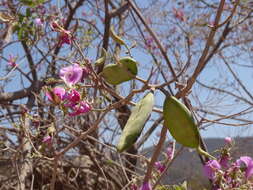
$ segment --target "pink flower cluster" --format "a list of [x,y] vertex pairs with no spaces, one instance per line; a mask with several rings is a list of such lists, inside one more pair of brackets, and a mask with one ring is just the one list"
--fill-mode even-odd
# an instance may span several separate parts
[[73,85],[77,83],[82,79],[83,73],[83,68],[78,65],[79,64],[74,63],[74,64],[67,67],[62,68],[60,71],[60,77],[67,85],[71,87]]
[[145,38],[145,45],[148,50],[154,50],[158,47],[155,45],[154,39],[150,36],[149,36]]
[[55,21],[53,21],[50,25],[53,31],[59,32],[60,33],[59,40],[59,46],[61,46],[66,43],[67,44],[71,44],[74,38],[73,37],[70,31],[66,30]]
[[[166,151],[166,156],[168,161],[172,160],[174,156],[174,150],[173,146],[169,146]],[[166,167],[161,161],[158,161],[154,163],[154,167],[161,173],[165,171]],[[146,182],[143,182],[142,186],[138,189],[141,190],[152,190],[152,185],[147,180]],[[134,183],[131,187],[132,190],[137,190],[137,185],[135,184]]]
[[40,18],[35,18],[34,22],[37,27],[42,27],[43,25],[43,20]]
[[68,112],[69,116],[76,116],[85,113],[89,112],[91,110],[91,106],[85,101],[81,99],[81,95],[80,94],[77,90],[73,88],[73,86],[82,80],[83,80],[83,78],[88,76],[88,70],[85,68],[83,68],[76,63],[70,66],[66,67],[65,67],[60,70],[60,77],[70,89],[70,90],[66,91],[63,87],[56,87],[54,88],[50,91],[46,92],[46,95],[50,101],[56,104],[60,104],[66,108],[71,111]]
[[179,19],[180,21],[185,22],[186,20],[185,14],[184,13],[182,9],[173,8],[173,13],[175,18]]
[[17,57],[12,56],[14,55],[9,55],[8,63],[7,64],[12,67],[13,67],[17,66],[16,61]]
[[[217,160],[209,160],[205,165],[204,164],[203,171],[206,177],[210,179],[213,183],[213,189],[221,189],[221,187],[227,187],[224,189],[230,189],[239,188],[249,182],[250,183],[249,178],[250,180],[253,176],[253,160],[251,157],[247,156],[243,156],[238,159],[234,162],[230,163],[231,158],[229,154],[229,148],[225,149],[224,148],[221,158]],[[225,138],[226,145],[230,146],[232,143],[232,139],[230,138]]]

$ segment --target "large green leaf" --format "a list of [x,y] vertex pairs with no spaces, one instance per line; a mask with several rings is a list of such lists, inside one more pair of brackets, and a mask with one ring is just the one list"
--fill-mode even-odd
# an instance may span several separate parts
[[119,142],[117,146],[117,150],[122,153],[125,149],[126,150],[132,146],[136,141],[140,135],[146,122],[152,111],[152,110],[154,103],[154,96],[153,92],[149,92],[141,101],[139,101],[133,109],[131,114],[126,124],[120,137]]
[[107,82],[113,85],[117,85],[123,82],[130,81],[128,80],[134,79],[138,72],[137,66],[137,62],[133,59],[129,57],[125,57],[120,59],[118,64],[110,64],[105,66],[101,74]]
[[183,145],[191,148],[195,148],[199,147],[200,143],[200,137],[198,129],[193,117],[191,113],[188,109],[187,107],[174,97],[172,96],[168,96],[165,101],[163,106],[164,122],[165,126],[168,127],[169,130],[172,136],[174,137],[177,142]]

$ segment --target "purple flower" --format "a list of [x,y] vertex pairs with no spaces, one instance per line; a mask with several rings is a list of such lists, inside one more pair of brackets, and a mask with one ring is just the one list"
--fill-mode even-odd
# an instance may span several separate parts
[[142,186],[141,185],[140,190],[152,190],[151,184],[148,182],[144,182]]
[[166,166],[160,162],[158,161],[159,162],[155,162],[154,166],[155,166],[157,170],[161,173],[166,169]]
[[61,27],[58,23],[59,22],[54,21],[53,20],[50,24],[51,29],[54,31],[60,32],[61,31],[65,29]]
[[67,85],[71,86],[77,83],[81,80],[83,74],[83,70],[82,67],[81,67],[77,64],[73,64],[73,65],[66,67],[62,68],[60,71],[60,78],[64,80],[64,81]]
[[186,18],[182,9],[173,8],[173,12],[175,17],[183,22],[187,21],[186,20]]
[[42,5],[38,5],[36,8],[38,12],[40,15],[44,15],[46,12],[46,8]]
[[225,140],[225,143],[231,145],[232,143],[232,138],[231,137],[227,137],[223,140]]
[[48,135],[44,137],[42,141],[44,143],[50,144],[52,141],[52,137]]
[[79,102],[81,98],[80,93],[76,90],[74,89],[73,88],[67,96],[67,99],[71,102],[69,103],[73,103],[71,104],[75,103]]
[[66,92],[64,88],[60,87],[56,87],[53,89],[53,93],[61,99],[59,100],[64,100],[65,98],[65,96]]
[[43,26],[43,23],[41,19],[40,18],[36,18],[34,21],[35,25],[38,26]]
[[130,187],[131,190],[138,190],[138,186],[136,184],[132,184]]
[[147,49],[152,50],[156,49],[156,44],[155,46],[154,41],[152,37],[150,36],[149,36],[145,38],[145,44]]
[[17,65],[15,62],[16,62],[16,57],[12,56],[14,55],[9,55],[8,63],[7,64],[12,67],[18,66]]
[[50,23],[50,25],[53,31],[59,32],[60,33],[59,42],[59,46],[63,45],[64,43],[69,44],[71,44],[74,38],[73,37],[70,31],[66,30],[59,24],[57,23],[59,22],[54,21]]
[[245,168],[245,176],[248,180],[253,174],[253,161],[251,157],[247,156],[241,156],[243,157],[239,157],[241,158],[237,160],[236,163],[237,166],[242,168],[241,165],[245,165],[243,167],[244,170]]
[[58,104],[59,102],[60,104],[60,101],[65,99],[66,95],[66,92],[64,88],[60,87],[56,87],[51,91],[46,92],[46,95],[50,101]]
[[72,35],[71,35],[70,31],[69,31],[65,30],[67,31],[61,32],[60,37],[60,39],[59,46],[61,46],[66,43],[67,44],[71,44],[73,39]]
[[230,167],[229,166],[229,162],[230,158],[229,155],[222,155],[219,161],[219,162],[221,166],[221,167],[226,168]]
[[87,102],[83,101],[81,102],[80,103],[75,105],[72,107],[73,111],[72,113],[69,113],[69,116],[75,116],[80,115],[80,114],[89,112],[91,109],[91,107]]
[[169,160],[173,159],[174,155],[174,151],[172,147],[168,147],[167,150],[166,154],[167,154]]
[[221,167],[218,161],[216,160],[209,160],[204,166],[203,170],[205,175],[210,179],[214,179],[216,171],[221,169]]

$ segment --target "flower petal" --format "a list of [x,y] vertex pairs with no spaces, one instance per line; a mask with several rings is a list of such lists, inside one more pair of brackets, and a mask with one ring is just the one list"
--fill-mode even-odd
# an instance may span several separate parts
[[60,71],[60,78],[64,80],[64,81],[67,85],[71,86],[77,83],[81,80],[83,74],[83,70],[82,67],[81,67],[77,64],[73,64],[73,65],[66,67],[62,68]]
[[241,158],[236,161],[236,165],[239,167],[241,167],[242,163],[243,164],[246,166],[245,175],[245,176],[248,180],[253,174],[253,161],[251,157],[247,156],[242,156]]
[[140,190],[152,190],[152,188],[149,182],[144,182],[142,186],[141,185]]
[[221,169],[221,167],[218,161],[216,160],[209,160],[204,166],[203,170],[205,175],[210,179],[214,179],[216,171],[220,169]]

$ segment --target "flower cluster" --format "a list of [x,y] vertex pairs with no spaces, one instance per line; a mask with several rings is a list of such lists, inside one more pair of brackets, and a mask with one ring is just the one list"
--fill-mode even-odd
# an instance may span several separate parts
[[185,14],[184,13],[182,9],[173,8],[173,13],[175,18],[179,19],[180,21],[185,22],[186,20]]
[[37,27],[42,27],[43,25],[43,20],[40,18],[35,18],[34,23]]
[[59,32],[60,36],[59,37],[59,46],[61,46],[66,43],[67,44],[71,44],[73,40],[73,37],[70,31],[66,30],[56,22],[54,20],[50,25],[53,31]]
[[[158,161],[154,163],[154,166],[158,172],[159,175],[164,172],[166,168],[166,164],[170,162],[173,159],[174,155],[174,148],[173,143],[170,143],[169,147],[166,149],[166,153],[165,156],[166,154],[165,158],[166,156],[165,162],[163,161]],[[152,190],[152,187],[151,182],[147,181],[144,181],[140,187],[139,190]],[[139,187],[135,184],[132,184],[131,189],[133,190],[137,190],[138,188]]]
[[156,47],[153,37],[149,36],[145,38],[145,47],[149,50],[153,50],[157,49],[157,45]]
[[46,95],[51,102],[57,105],[61,105],[64,110],[68,110],[68,115],[71,116],[76,116],[85,113],[90,112],[91,108],[90,104],[83,100],[82,101],[81,95],[74,87],[74,85],[81,81],[86,77],[88,76],[88,72],[87,68],[83,68],[76,63],[73,64],[73,65],[65,67],[60,70],[60,78],[64,81],[68,88],[68,90],[65,90],[65,88],[57,86],[51,90],[46,91]]
[[250,186],[251,186],[252,188],[253,184],[251,180],[253,177],[253,160],[251,157],[247,156],[243,156],[238,159],[234,162],[231,162],[231,157],[229,153],[230,149],[230,147],[232,144],[232,139],[230,138],[225,138],[225,142],[227,143],[226,147],[222,150],[221,155],[221,157],[217,160],[210,160],[204,165],[203,170],[205,176],[211,180],[213,184],[213,189],[229,189],[242,188]]
[[8,63],[7,63],[10,67],[14,67],[18,65],[16,63],[17,57],[14,57],[14,56],[10,54],[9,56]]

